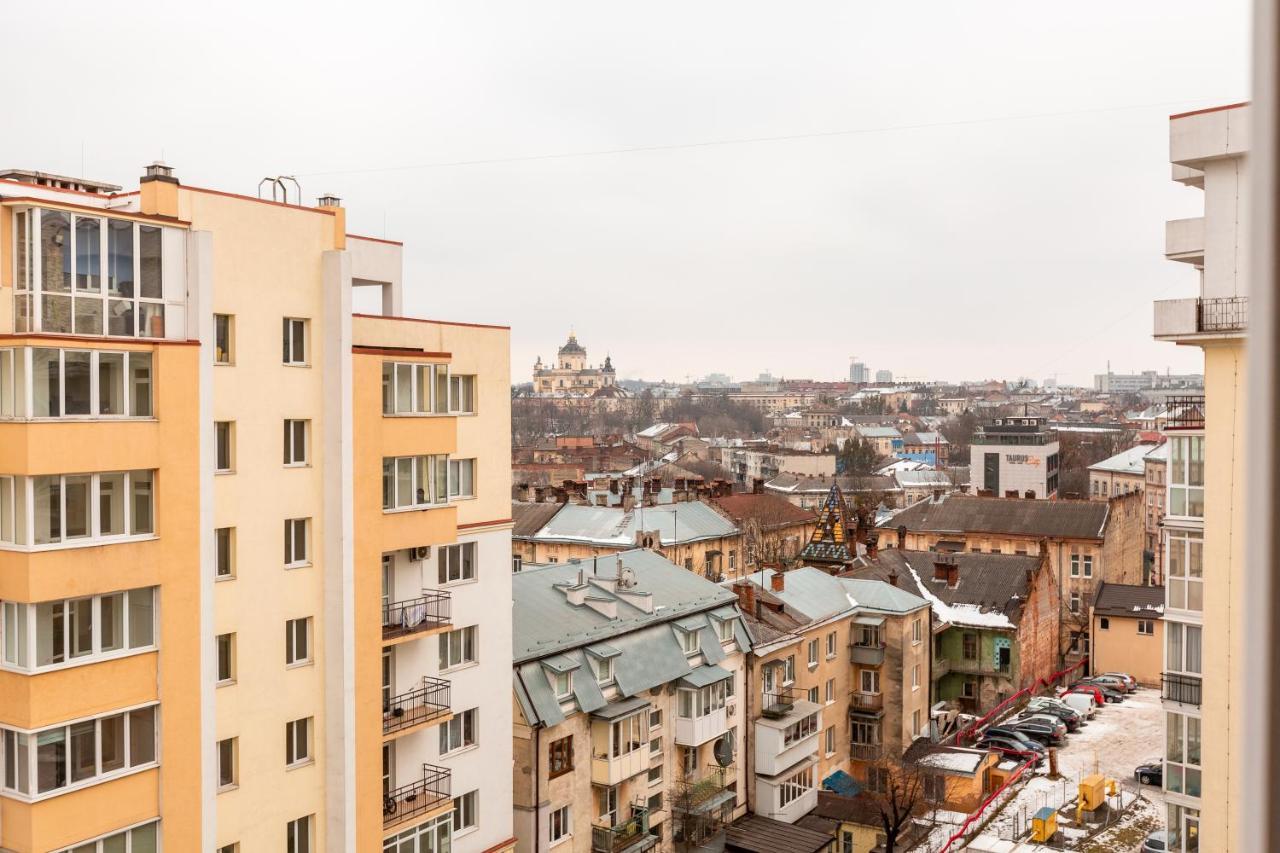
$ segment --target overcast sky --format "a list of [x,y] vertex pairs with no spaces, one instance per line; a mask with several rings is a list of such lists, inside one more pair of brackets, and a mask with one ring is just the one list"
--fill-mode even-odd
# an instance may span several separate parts
[[[573,326],[594,363],[610,352],[621,376],[678,379],[719,371],[742,379],[766,370],[789,377],[844,378],[851,355],[900,375],[951,379],[1026,376],[1084,383],[1103,370],[1200,370],[1199,350],[1151,341],[1151,301],[1195,294],[1195,270],[1163,259],[1163,221],[1201,213],[1201,194],[1168,181],[1167,114],[1248,97],[1248,20],[1246,0],[1134,0],[1059,4],[1015,2],[550,2],[184,4],[184,2],[14,4],[5,11],[6,76],[0,165],[80,174],[133,187],[143,164],[163,155],[185,182],[253,195],[263,175],[298,174],[308,199],[329,191],[343,197],[353,232],[405,240],[406,314],[513,325],[513,378],[525,379],[536,354],[549,359]],[[673,148],[693,143],[822,136]],[[663,150],[586,154],[642,146]]]

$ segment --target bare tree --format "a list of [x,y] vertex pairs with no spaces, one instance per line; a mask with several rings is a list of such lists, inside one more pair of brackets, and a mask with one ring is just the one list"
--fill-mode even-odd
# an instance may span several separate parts
[[949,778],[943,774],[931,772],[914,762],[898,761],[882,755],[868,767],[868,783],[861,796],[865,796],[878,816],[885,838],[883,847],[884,853],[894,853],[907,850],[915,841],[916,828],[933,809],[945,806],[950,793],[951,784]]

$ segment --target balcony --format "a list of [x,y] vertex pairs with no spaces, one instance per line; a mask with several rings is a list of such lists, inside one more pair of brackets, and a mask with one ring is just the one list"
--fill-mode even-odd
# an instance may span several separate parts
[[883,664],[885,653],[885,646],[882,642],[873,644],[854,644],[850,646],[852,663],[867,666],[879,666]]
[[755,723],[754,753],[756,775],[774,776],[795,765],[806,758],[817,758],[819,751],[819,742],[822,729],[822,706],[804,699],[796,699],[786,714],[780,717],[762,715]]
[[421,687],[393,697],[383,704],[383,734],[385,738],[401,735],[429,723],[442,721],[451,715],[450,694],[450,683],[446,680],[423,676]]
[[772,692],[763,693],[761,715],[768,719],[782,719],[791,713],[801,692],[791,688],[779,688]]
[[874,762],[880,760],[884,753],[883,744],[876,743],[874,744],[853,742],[850,747],[850,758],[855,761]]
[[936,680],[949,673],[955,673],[1009,677],[1011,673],[1011,665],[999,666],[987,658],[975,659],[959,659],[940,657],[934,659],[931,671],[931,677]]
[[415,599],[384,604],[382,610],[382,636],[384,643],[398,641],[421,634],[447,629],[451,624],[451,594],[443,591],[423,591],[422,596]]
[[1162,681],[1162,699],[1181,704],[1199,706],[1201,702],[1201,687],[1202,681],[1199,676],[1165,672]]
[[1166,221],[1166,243],[1165,254],[1168,259],[1191,264],[1204,265],[1204,217]]
[[727,788],[735,779],[735,765],[729,765],[724,767],[711,767],[699,774],[692,777],[681,777],[671,785],[671,812],[687,815],[692,814],[704,814],[735,798],[737,794]]
[[1242,332],[1247,329],[1248,309],[1248,297],[1223,297],[1221,298],[1203,298],[1198,301],[1198,331],[1203,333],[1224,332]]
[[647,741],[643,743],[629,744],[629,751],[612,756],[607,753],[592,753],[591,780],[594,785],[613,786],[647,771],[649,767],[649,746]]
[[849,695],[849,713],[872,716],[878,716],[883,713],[884,705],[884,696],[881,692],[873,693],[854,692]]
[[1167,413],[1164,426],[1164,430],[1201,430],[1205,428],[1205,397],[1201,395],[1189,395],[1187,396],[1171,396],[1166,399],[1166,407]]
[[592,853],[639,853],[657,845],[658,837],[649,834],[649,808],[634,804],[630,806],[630,818],[614,826],[592,825]]
[[1243,334],[1247,327],[1248,297],[1222,297],[1217,298],[1161,300],[1154,302],[1154,337],[1167,340],[1193,339],[1202,336],[1215,336]]
[[421,779],[392,790],[384,795],[384,808],[383,825],[384,831],[434,813],[440,813],[452,807],[451,796],[451,771],[447,768],[424,764]]

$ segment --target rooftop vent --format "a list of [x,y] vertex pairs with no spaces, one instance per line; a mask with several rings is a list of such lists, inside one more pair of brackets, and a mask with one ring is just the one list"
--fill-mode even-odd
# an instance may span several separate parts
[[0,171],[0,180],[8,180],[33,185],[93,194],[109,194],[121,191],[121,186],[103,182],[31,170],[9,169]]
[[341,207],[341,198],[331,194],[326,194],[321,196],[317,200],[317,205],[320,207]]
[[173,179],[173,167],[166,164],[161,161],[156,161],[146,166],[144,177],[155,179]]

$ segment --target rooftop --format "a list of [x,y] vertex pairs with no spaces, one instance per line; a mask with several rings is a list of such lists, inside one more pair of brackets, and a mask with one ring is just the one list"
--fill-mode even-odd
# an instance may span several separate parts
[[661,546],[693,542],[734,535],[739,531],[728,519],[701,501],[685,502],[624,510],[620,507],[601,507],[566,504],[533,533],[518,533],[513,531],[513,536],[549,542],[579,543],[603,546],[635,546],[639,532],[658,531]]
[[877,526],[882,530],[903,527],[912,532],[931,533],[998,533],[1040,538],[1077,539],[1103,539],[1108,517],[1108,506],[1105,502],[1081,500],[1039,500],[951,495],[936,501],[927,498],[905,508]]
[[1145,458],[1160,446],[1152,444],[1139,444],[1113,456],[1089,466],[1089,470],[1093,471],[1142,476],[1145,471]]
[[741,493],[711,499],[711,504],[739,526],[751,520],[757,521],[765,531],[799,524],[812,523],[816,520],[815,512],[801,509],[785,499],[769,493]]
[[1164,588],[1160,586],[1149,586],[1109,583],[1104,582],[1099,588],[1093,604],[1093,612],[1098,615],[1115,616],[1135,618],[1161,618],[1164,610]]

